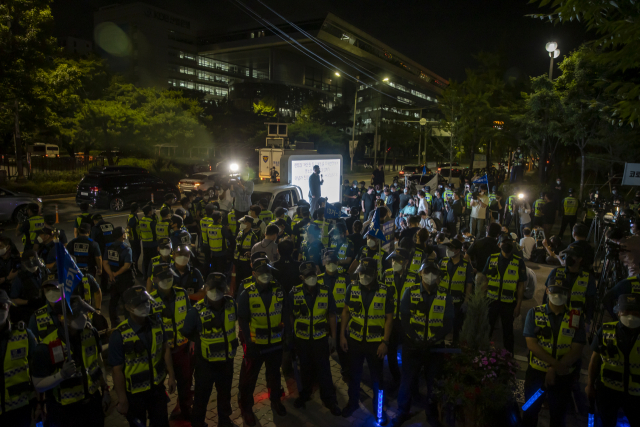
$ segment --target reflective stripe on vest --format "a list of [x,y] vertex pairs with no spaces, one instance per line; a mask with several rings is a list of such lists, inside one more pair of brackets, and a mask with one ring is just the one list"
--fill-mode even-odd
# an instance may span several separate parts
[[510,195],[507,200],[507,204],[509,212],[513,212],[515,197],[516,199],[516,195]]
[[630,281],[632,288],[632,293],[640,293],[640,279],[638,275],[634,276],[632,276],[627,279],[629,281]]
[[303,285],[299,285],[293,288],[293,298],[294,300],[292,309],[294,320],[294,332],[296,337],[303,339],[320,339],[326,337],[328,328],[327,317],[329,291],[327,287],[323,285],[317,285],[317,293],[313,307],[309,307],[304,296]]
[[[362,341],[364,337],[367,342],[379,342],[383,340],[386,314],[386,306],[387,287],[381,283],[373,298],[369,307],[364,307],[362,299],[360,285],[354,282],[351,287],[349,307],[350,319],[348,326],[348,332],[350,337],[358,341]],[[367,331],[363,331],[365,327]]]
[[154,220],[154,218],[145,216],[139,221],[140,236],[143,242],[150,242],[154,241],[153,236],[152,223]]
[[52,316],[47,312],[48,302],[47,305],[39,309],[34,312],[34,316],[36,321],[37,331],[38,331],[36,337],[39,343],[46,344],[48,345],[50,342],[58,338],[57,328],[54,323]]
[[271,300],[268,312],[265,307],[261,297],[254,283],[245,288],[249,296],[249,302],[251,314],[250,327],[250,335],[252,343],[261,344],[270,344],[282,342],[283,332],[282,312],[283,306],[284,294],[282,290],[275,282],[271,282]]
[[[549,354],[558,361],[566,354],[569,353],[577,328],[571,328],[569,323],[571,317],[571,313],[569,309],[565,310],[558,336],[554,339],[553,332],[549,318],[546,312],[546,305],[541,305],[534,308],[534,319],[537,331],[536,334],[538,340],[538,344]],[[537,357],[531,352],[529,352],[529,363],[532,368],[540,371],[547,372],[549,365],[545,362]],[[572,373],[575,367],[570,367]]]
[[[37,231],[43,229],[45,224],[43,217],[39,215],[36,215],[28,218],[29,224],[29,240],[31,244],[35,244],[37,237]],[[26,232],[22,239],[23,243],[26,243]]]
[[236,336],[236,318],[237,316],[233,299],[229,296],[225,296],[224,317],[222,322],[216,322],[215,317],[208,306],[203,299],[197,302],[194,306],[199,315],[202,325],[202,331],[200,332],[201,350],[201,354],[204,359],[210,362],[224,361],[234,359],[238,345],[238,340]]
[[625,364],[628,365],[628,394],[632,396],[640,396],[640,336],[637,336],[629,354],[629,360],[625,361],[625,356],[618,346],[617,335],[617,324],[620,322],[616,322],[604,323],[602,327],[602,338],[600,355],[602,360],[600,372],[600,380],[605,386],[617,391],[624,392],[624,385]]
[[268,224],[269,222],[273,221],[273,214],[271,211],[267,210],[262,210],[259,215],[258,218],[264,222]]
[[[347,240],[341,245],[340,246],[338,250],[338,259],[342,261],[346,260],[347,256],[346,255],[349,245],[349,241]],[[343,264],[338,264],[338,274],[342,274],[346,273],[349,267],[349,265]]]
[[427,316],[427,310],[426,303],[422,297],[421,284],[417,284],[410,287],[411,298],[410,307],[411,316],[410,321],[413,330],[421,341],[425,341],[425,332],[427,332],[426,340],[430,339],[435,336],[444,325],[444,315],[446,303],[446,289],[439,286],[437,294],[432,303]]
[[155,321],[151,321],[151,335],[152,339],[150,351],[148,351],[145,345],[131,327],[127,319],[117,327],[122,336],[125,358],[124,371],[126,391],[133,394],[145,391],[151,389],[151,385],[158,385],[163,384],[166,376],[166,368],[164,363],[163,340],[163,331],[160,323]]
[[[589,280],[589,273],[583,271],[576,279],[571,288],[571,294],[567,305],[570,310],[578,310],[581,314],[584,309],[586,304],[586,293]],[[565,267],[558,267],[556,270],[555,280],[557,285],[561,286],[565,286],[566,272]]]
[[[242,232],[238,234],[236,241],[236,248],[234,258],[240,261],[249,261],[251,257],[246,255],[247,252],[251,252],[254,242],[259,240],[253,229],[243,235]],[[255,241],[252,239],[255,238]]]
[[416,274],[418,273],[420,268],[422,264],[423,252],[421,249],[416,249],[411,261],[411,263],[409,267],[409,271]]
[[432,196],[431,193],[425,193],[425,199],[430,206],[431,204],[432,200]]
[[450,258],[446,257],[441,260],[440,268],[441,272],[441,283],[446,285],[447,292],[452,296],[453,303],[458,303],[463,301],[466,287],[466,275],[468,264],[464,259],[456,268],[453,274],[453,277],[450,277],[448,271],[448,265]]
[[577,212],[578,208],[578,201],[576,198],[569,196],[564,199],[563,203],[564,211],[564,215],[571,216],[575,216]]
[[[99,383],[103,376],[102,370],[98,362],[98,348],[94,333],[91,329],[84,329],[81,335],[82,366],[77,366],[77,370],[83,374],[62,381],[53,391],[54,398],[63,406],[82,401],[90,396],[85,395],[84,381],[86,376],[87,387],[89,395],[92,395],[98,391],[100,387]],[[67,347],[62,342],[63,350]],[[57,368],[55,373],[60,372],[60,368]]]
[[394,312],[394,319],[399,318],[400,304],[402,296],[407,289],[416,284],[418,277],[416,274],[408,273],[402,285],[402,289],[400,290],[399,297],[396,287],[394,270],[391,268],[384,271],[384,283],[388,290],[388,292],[392,292],[394,307],[393,314]]
[[15,328],[11,330],[11,335],[7,342],[6,351],[4,357],[4,388],[0,391],[3,395],[4,405],[0,406],[0,415],[8,412],[28,405],[30,398],[34,397],[34,390],[31,384],[28,356],[28,352],[29,344],[27,331],[22,323]]
[[231,210],[228,214],[227,217],[228,225],[230,232],[231,230],[232,235],[235,235],[237,230],[237,223],[235,214],[235,210]]
[[495,201],[497,197],[495,193],[490,193],[488,196],[490,204],[494,202]]
[[539,199],[534,202],[534,216],[537,217],[543,217],[542,208],[546,203],[543,199]]
[[208,245],[208,229],[212,224],[213,226],[213,219],[209,217],[205,217],[200,220],[201,235],[202,243],[206,245]]
[[383,258],[381,249],[372,249],[367,246],[364,246],[362,254],[362,258],[369,257],[375,259],[376,261],[378,273],[378,281],[384,281],[384,273],[382,259]]
[[[340,313],[345,304],[346,287],[349,279],[347,274],[337,274],[332,291],[336,306],[336,307]],[[330,276],[326,273],[318,275],[318,285],[325,285],[324,278]]]
[[181,333],[187,313],[187,295],[183,288],[173,287],[175,293],[174,312],[172,317],[165,317],[167,313],[165,312],[166,306],[156,289],[150,295],[154,300],[151,307],[153,313],[159,315],[164,325],[165,332],[167,336],[169,346],[173,349],[187,343],[188,340]]
[[500,301],[509,303],[516,300],[515,294],[517,289],[517,285],[519,276],[518,271],[520,258],[514,255],[512,257],[502,277],[500,275],[498,264],[498,254],[495,254],[490,257],[489,264],[489,273],[494,270],[495,274],[488,274],[488,284],[487,297],[494,301],[500,300]]
[[216,224],[211,224],[207,229],[207,239],[209,247],[211,252],[223,252],[223,246],[222,225]]
[[162,238],[166,238],[169,237],[169,232],[170,226],[169,221],[165,220],[161,220],[156,223],[156,235],[158,239]]
[[471,209],[472,192],[467,192],[466,196],[465,194],[466,207],[467,209]]
[[[173,255],[172,253],[170,256],[169,254],[169,261],[167,262],[162,260],[162,256],[160,255],[156,256],[151,259],[151,266],[152,264],[151,272],[149,277],[153,282],[153,267],[161,263],[165,263],[174,264]],[[146,268],[149,266],[145,267]]]
[[319,220],[315,220],[314,223],[315,224],[320,228],[321,234],[321,241],[322,243],[325,247],[329,245],[329,222],[325,220],[326,221]]
[[[78,267],[83,268],[89,268],[90,257],[89,252],[90,246],[93,241],[92,239],[85,237],[79,237],[73,240],[73,246],[71,249],[73,254],[76,259],[76,263]],[[86,242],[80,241],[80,239],[86,239]]]
[[452,190],[448,189],[444,191],[444,193],[445,201],[450,198],[454,199],[453,198],[453,196],[454,192]]

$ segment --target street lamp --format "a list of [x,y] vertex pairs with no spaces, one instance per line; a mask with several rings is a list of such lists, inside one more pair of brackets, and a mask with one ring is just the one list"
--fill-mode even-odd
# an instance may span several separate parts
[[383,80],[384,82],[388,82],[389,80],[388,76],[387,78],[386,76]]
[[335,75],[338,77],[340,77],[340,73],[339,72],[335,72]]
[[546,44],[546,49],[549,54],[550,59],[549,78],[551,80],[552,80],[553,68],[553,59],[559,57],[560,53],[559,49],[557,49],[558,46],[556,42],[550,42]]

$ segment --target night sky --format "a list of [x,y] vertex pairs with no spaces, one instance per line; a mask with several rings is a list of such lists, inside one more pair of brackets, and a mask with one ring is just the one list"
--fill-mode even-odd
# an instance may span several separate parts
[[[549,59],[544,47],[548,41],[557,40],[562,56],[577,48],[588,37],[584,26],[578,23],[555,26],[547,20],[533,19],[524,15],[546,11],[523,0],[377,0],[262,0],[289,20],[298,21],[322,17],[331,12],[363,30],[436,73],[448,79],[464,79],[464,69],[476,66],[473,56],[481,50],[504,53],[511,75],[540,75],[548,72]],[[220,31],[257,24],[228,0],[153,0],[146,3],[187,17],[196,22],[199,29]],[[67,35],[92,39],[93,12],[102,6],[113,4],[114,0],[55,0],[52,7],[56,25],[56,36]],[[241,0],[246,4],[274,23],[278,21],[273,14],[260,5],[257,0]],[[120,0],[121,4],[134,2]]]

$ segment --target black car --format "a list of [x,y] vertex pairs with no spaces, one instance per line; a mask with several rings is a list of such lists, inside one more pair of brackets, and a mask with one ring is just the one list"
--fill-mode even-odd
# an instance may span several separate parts
[[111,166],[92,170],[80,181],[77,190],[76,203],[88,202],[92,207],[100,209],[110,209],[116,211],[120,211],[134,202],[145,204],[153,199],[154,203],[159,205],[163,202],[165,194],[172,194],[177,198],[180,194],[178,189],[174,186],[149,173],[146,169],[142,168],[123,166]]

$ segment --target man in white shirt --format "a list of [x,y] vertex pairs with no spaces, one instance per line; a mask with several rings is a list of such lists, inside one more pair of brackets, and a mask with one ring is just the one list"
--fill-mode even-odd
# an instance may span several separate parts
[[428,202],[425,197],[425,193],[423,191],[419,191],[418,193],[419,201],[417,211],[419,212],[424,211],[428,216],[430,213],[429,206]]
[[532,252],[536,245],[535,239],[531,237],[531,229],[527,227],[523,231],[524,237],[520,241],[520,245],[522,249],[523,255],[525,259],[529,260]]
[[489,199],[487,195],[487,185],[482,184],[476,198],[472,198],[471,203],[471,233],[480,239],[485,233],[485,225],[487,209],[489,203]]
[[230,189],[220,189],[218,193],[218,198],[219,196],[218,202],[221,210],[228,212],[233,208],[233,196],[232,198]]

